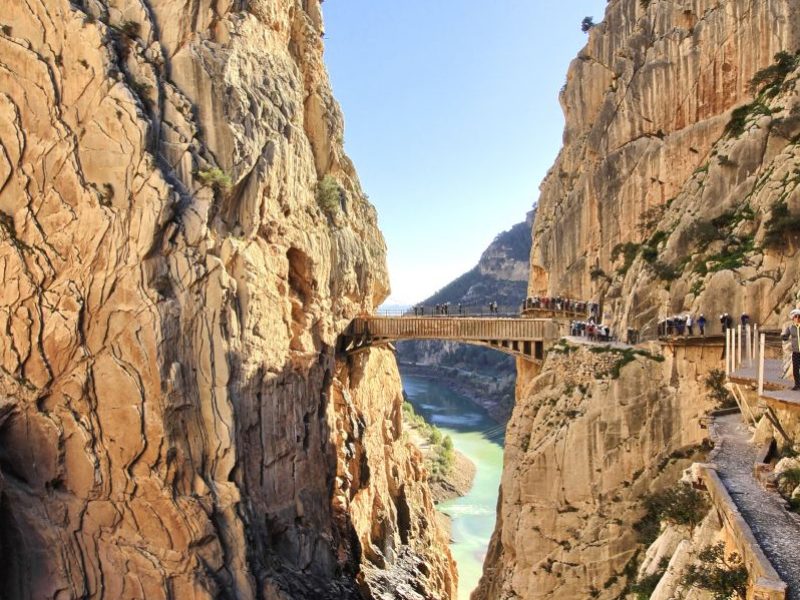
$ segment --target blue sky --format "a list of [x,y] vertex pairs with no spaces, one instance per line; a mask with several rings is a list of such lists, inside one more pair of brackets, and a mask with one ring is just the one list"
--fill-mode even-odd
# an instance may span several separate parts
[[498,233],[523,220],[538,196],[538,186],[560,150],[563,119],[558,97],[569,63],[587,41],[579,26],[585,15],[601,21],[607,0],[574,0],[553,3],[530,0],[502,0],[492,3],[474,0],[406,0],[398,2],[375,0],[327,0],[323,5],[326,23],[325,58],[334,90],[345,116],[345,147],[356,166],[363,188],[378,210],[380,226],[387,240],[393,303],[419,302],[476,264],[482,251]]

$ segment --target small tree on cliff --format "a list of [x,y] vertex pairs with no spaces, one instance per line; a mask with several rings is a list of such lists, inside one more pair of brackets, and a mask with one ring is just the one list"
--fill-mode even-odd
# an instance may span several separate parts
[[713,600],[727,600],[734,596],[740,599],[745,600],[747,592],[748,573],[739,555],[735,552],[730,554],[726,557],[724,543],[720,542],[706,547],[698,553],[699,564],[690,565],[681,580],[682,586],[699,588],[712,593]]
[[585,16],[581,23],[581,32],[588,33],[590,29],[595,26],[594,20],[593,22],[593,17],[589,16]]
[[693,529],[703,520],[709,508],[708,504],[704,496],[696,490],[683,484],[678,484],[670,488],[647,495],[641,501],[642,506],[645,510],[645,515],[633,526],[639,536],[640,542],[649,546],[659,535],[662,521],[678,525],[686,525]]

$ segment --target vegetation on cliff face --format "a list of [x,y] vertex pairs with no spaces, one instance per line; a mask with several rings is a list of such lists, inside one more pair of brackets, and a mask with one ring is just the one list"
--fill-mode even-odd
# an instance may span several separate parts
[[719,542],[702,549],[697,556],[699,563],[689,565],[681,580],[682,585],[686,587],[695,587],[709,592],[714,600],[729,600],[733,597],[743,600],[746,598],[748,585],[748,572],[739,555],[735,552],[726,554],[724,542]]
[[331,175],[327,173],[317,185],[316,196],[317,203],[326,215],[333,217],[339,213],[341,209],[341,204],[342,188],[335,178]]
[[672,487],[645,495],[640,501],[645,514],[634,526],[639,536],[640,542],[645,545],[650,545],[659,535],[662,523],[668,523],[676,525],[684,525],[694,528],[704,519],[709,509],[709,504],[705,496],[696,490],[686,485],[679,484]]
[[703,380],[708,390],[710,396],[716,403],[718,408],[729,408],[737,406],[736,400],[731,392],[725,386],[726,375],[722,369],[711,369]]

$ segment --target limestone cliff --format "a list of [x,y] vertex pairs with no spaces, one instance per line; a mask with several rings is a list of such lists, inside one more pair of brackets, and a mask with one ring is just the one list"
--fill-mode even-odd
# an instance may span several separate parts
[[700,381],[709,364],[716,364],[719,352],[699,349],[689,354],[659,356],[654,347],[644,350],[587,349],[564,344],[549,354],[540,375],[521,362],[517,390],[517,401],[506,435],[505,456],[497,525],[486,560],[480,588],[473,597],[490,599],[521,598],[616,598],[626,587],[628,570],[639,549],[634,524],[641,518],[640,497],[645,493],[675,482],[692,457],[699,459],[705,434],[698,419],[709,407]]
[[10,0],[0,15],[0,259],[2,270],[0,370],[0,596],[7,598],[326,598],[385,597],[385,571],[402,598],[448,598],[454,586],[451,560],[434,522],[418,458],[401,437],[399,380],[391,358],[376,350],[351,361],[336,361],[337,336],[355,314],[373,309],[388,293],[384,242],[341,143],[343,123],[322,63],[322,21],[319,0],[149,0]]
[[773,64],[776,53],[800,50],[800,6],[787,0],[723,0],[683,2],[616,0],[609,4],[604,22],[591,30],[587,46],[570,67],[561,100],[566,118],[563,149],[543,184],[531,258],[533,291],[566,290],[577,297],[593,297],[603,301],[606,319],[621,328],[628,325],[651,333],[658,318],[684,309],[707,314],[749,312],[755,320],[774,325],[776,309],[789,305],[788,290],[799,277],[789,260],[797,251],[797,240],[776,247],[763,243],[775,201],[786,200],[790,213],[800,213],[800,198],[795,190],[796,136],[800,132],[794,67],[789,65],[787,78],[772,85],[752,84],[755,73]]
[[[800,7],[788,0],[718,0],[668,1],[611,0],[604,21],[590,30],[588,43],[570,67],[561,101],[566,117],[564,147],[542,185],[531,256],[530,292],[597,299],[615,332],[631,325],[647,337],[654,335],[658,319],[682,310],[713,317],[720,312],[747,312],[764,325],[775,326],[797,299],[800,198],[798,190],[800,115],[799,85]],[[562,356],[550,356],[540,377],[519,364],[517,404],[509,426],[499,517],[478,598],[616,597],[625,590],[626,566],[640,548],[632,531],[642,493],[673,482],[676,474],[660,470],[703,439],[697,418],[710,407],[701,384],[705,372],[718,365],[719,353],[695,356],[667,353],[665,363],[647,365],[643,357],[620,369],[618,380],[591,374],[592,357],[573,354],[566,365]],[[583,377],[569,385],[574,370],[584,370]]]

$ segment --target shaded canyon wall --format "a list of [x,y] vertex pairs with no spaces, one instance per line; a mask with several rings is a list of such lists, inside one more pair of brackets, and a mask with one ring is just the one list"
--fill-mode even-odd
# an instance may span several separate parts
[[[334,598],[385,597],[375,572],[389,568],[400,597],[449,598],[455,584],[452,561],[432,515],[419,458],[401,436],[399,379],[392,358],[379,350],[338,363],[334,351],[338,335],[355,314],[373,309],[388,293],[384,241],[341,142],[344,124],[322,64],[322,17],[318,0],[187,1],[157,0],[10,0],[0,15],[0,260],[2,266],[0,380],[0,595],[5,598]],[[318,203],[318,183],[327,177],[334,197]]]

